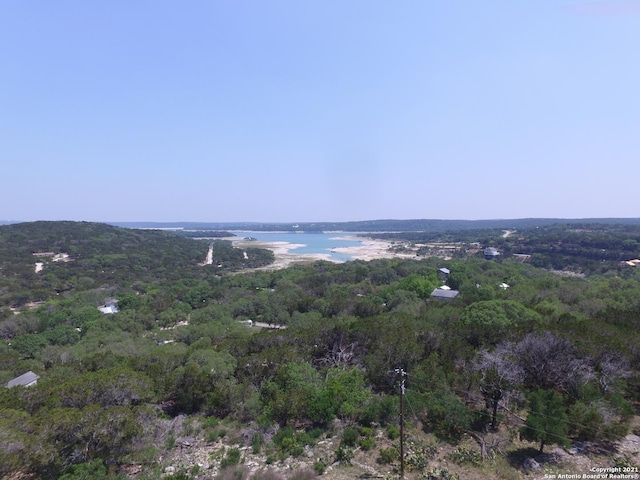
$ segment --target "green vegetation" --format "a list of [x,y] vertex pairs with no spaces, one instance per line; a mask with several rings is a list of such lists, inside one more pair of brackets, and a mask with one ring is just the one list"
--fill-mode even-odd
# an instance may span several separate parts
[[[360,452],[368,452],[383,465],[398,464],[398,367],[408,372],[406,406],[410,425],[454,446],[451,463],[477,467],[486,458],[495,458],[518,432],[538,448],[575,441],[606,442],[623,438],[637,419],[640,396],[640,271],[611,259],[589,268],[592,257],[571,257],[585,276],[566,276],[535,266],[546,256],[526,232],[503,237],[501,232],[484,231],[482,242],[496,245],[506,253],[491,262],[474,254],[451,258],[386,259],[340,263],[319,262],[273,271],[248,271],[250,267],[269,264],[271,252],[238,252],[227,242],[214,242],[214,265],[201,265],[210,244],[169,233],[72,222],[40,222],[0,227],[0,380],[2,384],[30,370],[40,377],[35,387],[0,388],[0,476],[31,472],[37,478],[118,478],[126,465],[139,464],[153,472],[159,459],[200,435],[217,451],[214,460],[224,468],[221,479],[245,474],[246,455],[264,455],[269,464],[302,457],[323,438],[333,438],[332,458],[309,458],[315,470],[300,470],[308,476],[323,472],[336,460],[348,466]],[[551,225],[536,231],[545,246],[553,234],[562,245],[593,245],[637,259],[640,236],[633,226],[573,226],[569,229]],[[436,448],[408,442],[407,463],[426,478],[446,478],[451,472],[428,467]],[[430,299],[429,292],[442,283],[454,284],[461,294],[450,303]],[[540,249],[538,260],[525,263],[512,256],[516,244]],[[247,319],[287,327],[275,330],[250,327]],[[115,299],[119,312],[105,315],[97,307]],[[482,455],[461,443],[472,437],[482,448]],[[69,254],[66,262],[33,253]],[[196,472],[176,470],[174,477],[196,478]],[[458,234],[479,242],[474,230]],[[437,275],[443,266],[452,272],[446,279]],[[44,263],[42,271],[35,272],[35,261]]]

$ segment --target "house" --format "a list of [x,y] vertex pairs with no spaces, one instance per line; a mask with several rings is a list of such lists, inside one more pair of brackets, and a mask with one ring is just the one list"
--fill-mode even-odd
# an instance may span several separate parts
[[33,252],[32,255],[39,258],[48,257],[53,257],[55,256],[55,252]]
[[29,387],[36,385],[37,381],[40,377],[32,371],[28,371],[28,372],[13,379],[6,383],[5,386],[7,388],[12,388],[16,386],[20,386]]
[[432,290],[431,297],[432,297],[438,300],[443,300],[448,301],[452,300],[459,295],[459,290],[453,290],[447,287],[447,288],[440,287]]
[[446,268],[440,268],[436,269],[436,275],[438,279],[442,282],[446,284],[448,280],[450,274],[450,270]]
[[492,247],[488,247],[484,249],[484,255],[485,259],[490,260],[495,258],[495,257],[500,255],[500,253],[496,248]]
[[104,305],[99,306],[98,308],[104,315],[109,314],[118,313],[119,311],[116,304],[118,300],[112,299],[107,299]]

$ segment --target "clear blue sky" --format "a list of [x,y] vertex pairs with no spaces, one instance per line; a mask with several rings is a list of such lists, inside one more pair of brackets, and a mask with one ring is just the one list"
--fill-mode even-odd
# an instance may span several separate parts
[[375,0],[115,0],[106,2],[78,0],[0,1],[0,220],[175,221],[251,221],[274,222],[430,218],[448,219],[640,217],[640,0],[579,1]]

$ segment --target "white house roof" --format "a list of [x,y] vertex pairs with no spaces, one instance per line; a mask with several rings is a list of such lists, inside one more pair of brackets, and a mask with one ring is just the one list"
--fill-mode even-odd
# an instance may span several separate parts
[[110,314],[117,313],[118,311],[117,307],[114,305],[107,305],[109,306],[104,306],[98,307],[101,312],[105,314]]
[[98,307],[98,308],[101,312],[105,314],[110,314],[116,313],[120,312],[116,304],[118,300],[112,299],[107,299],[104,305]]
[[452,299],[456,297],[459,293],[459,292],[460,291],[448,289],[450,290],[445,290],[441,288],[435,288],[431,294],[432,297],[440,299]]
[[33,372],[31,371],[26,373],[7,382],[6,388],[11,388],[17,386],[29,386],[34,385],[39,378],[39,376]]

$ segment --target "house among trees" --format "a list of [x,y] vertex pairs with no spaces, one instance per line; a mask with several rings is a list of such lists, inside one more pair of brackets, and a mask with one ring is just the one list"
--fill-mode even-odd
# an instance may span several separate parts
[[37,381],[40,377],[32,371],[28,371],[28,372],[13,379],[6,383],[5,386],[7,388],[12,388],[16,386],[20,386],[29,387],[36,385]]
[[495,257],[500,255],[500,253],[496,248],[492,247],[488,247],[484,249],[484,255],[485,259],[490,260],[495,258]]
[[118,309],[116,304],[118,300],[112,299],[106,299],[105,304],[98,307],[99,310],[106,315],[107,314],[109,314],[118,313]]
[[447,286],[443,286],[435,289],[431,292],[431,297],[439,300],[443,300],[448,301],[452,300],[459,295],[459,290],[454,290]]

